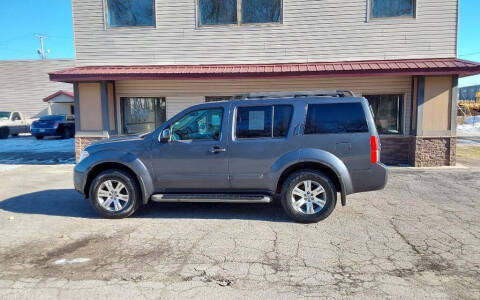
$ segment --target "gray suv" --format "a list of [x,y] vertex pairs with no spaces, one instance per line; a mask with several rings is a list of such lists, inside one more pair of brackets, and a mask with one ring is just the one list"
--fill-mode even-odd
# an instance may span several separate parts
[[193,106],[176,115],[149,134],[110,139],[92,143],[82,153],[74,171],[74,187],[92,202],[93,206],[101,216],[108,218],[127,218],[148,201],[163,202],[203,202],[268,203],[278,198],[289,216],[296,221],[306,223],[317,222],[327,217],[335,208],[339,192],[342,205],[346,205],[346,194],[383,189],[387,180],[387,169],[380,162],[380,144],[369,104],[365,98],[358,97],[347,91],[314,91],[308,92],[248,94],[234,97],[229,101],[211,102]]

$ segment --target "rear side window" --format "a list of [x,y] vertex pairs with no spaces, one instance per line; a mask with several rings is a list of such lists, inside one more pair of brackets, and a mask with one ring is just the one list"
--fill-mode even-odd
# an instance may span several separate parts
[[361,103],[336,103],[332,104],[308,104],[307,117],[305,127],[304,134],[318,134],[341,133],[351,133],[368,132],[368,128],[363,109]]
[[291,120],[293,109],[291,105],[276,105],[272,106],[239,107],[237,110],[236,131],[236,138],[242,138],[284,137],[287,135]]
[[275,105],[274,108],[274,118],[273,137],[284,137],[288,134],[288,130],[290,125],[293,109],[291,105]]
[[254,107],[248,107],[238,108],[237,115],[236,136],[239,138],[252,138],[267,137],[271,137],[272,131],[272,106],[256,106]]

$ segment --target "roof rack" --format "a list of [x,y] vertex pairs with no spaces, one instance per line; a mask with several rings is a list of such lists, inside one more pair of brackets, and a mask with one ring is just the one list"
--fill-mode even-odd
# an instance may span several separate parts
[[308,91],[286,92],[276,92],[254,93],[250,93],[237,95],[232,97],[231,100],[251,100],[255,99],[276,98],[294,98],[317,97],[355,97],[355,95],[352,91],[344,90],[319,90],[315,91]]

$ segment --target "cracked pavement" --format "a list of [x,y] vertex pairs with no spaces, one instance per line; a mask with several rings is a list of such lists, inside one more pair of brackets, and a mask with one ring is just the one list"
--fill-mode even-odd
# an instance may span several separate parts
[[329,218],[319,223],[305,225],[291,222],[278,204],[150,204],[128,219],[108,220],[98,218],[88,202],[72,189],[72,165],[28,165],[0,172],[0,298],[122,298],[262,298],[367,298],[480,299],[480,168],[449,168],[425,169],[393,168],[386,190],[348,196],[346,207],[338,206]]

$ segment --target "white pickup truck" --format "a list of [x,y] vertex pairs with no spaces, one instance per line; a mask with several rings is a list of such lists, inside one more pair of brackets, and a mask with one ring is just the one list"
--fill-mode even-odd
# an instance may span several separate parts
[[9,135],[16,136],[21,133],[26,133],[30,132],[30,127],[32,120],[30,119],[26,120],[20,112],[10,112],[0,111],[0,139],[6,139]]

